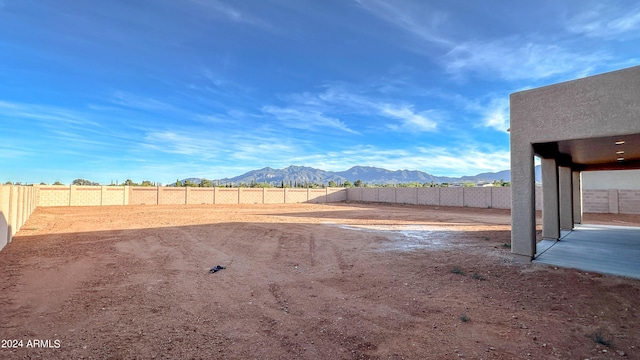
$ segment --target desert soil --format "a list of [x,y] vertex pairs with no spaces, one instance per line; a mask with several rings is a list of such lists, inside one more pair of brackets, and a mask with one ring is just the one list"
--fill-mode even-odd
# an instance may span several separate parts
[[[515,263],[510,256],[510,216],[508,210],[345,203],[337,204],[84,207],[38,208],[12,242],[0,252],[0,304],[0,358],[94,358],[357,359],[583,359],[640,358],[640,281],[540,265]],[[640,216],[587,215],[587,221],[623,224],[640,224]],[[209,270],[218,265],[226,268],[212,274]]]

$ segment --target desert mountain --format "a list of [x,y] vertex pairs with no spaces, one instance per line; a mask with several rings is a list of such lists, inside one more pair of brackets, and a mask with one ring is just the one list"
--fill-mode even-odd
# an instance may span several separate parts
[[[219,179],[212,181],[215,183],[236,185],[242,183],[248,184],[253,183],[269,183],[276,186],[283,184],[288,185],[310,183],[326,184],[330,181],[341,184],[348,180],[353,184],[357,179],[368,184],[392,184],[416,182],[423,183],[461,183],[467,181],[478,183],[504,180],[510,182],[510,170],[483,173],[471,176],[453,177],[436,176],[428,173],[416,170],[389,170],[381,168],[366,166],[355,166],[347,170],[336,172],[323,170],[310,167],[292,165],[282,169],[274,169],[270,167],[250,171],[244,174],[235,177]],[[536,180],[540,180],[540,167],[536,166]],[[191,182],[199,183],[201,179],[195,178],[189,178]]]

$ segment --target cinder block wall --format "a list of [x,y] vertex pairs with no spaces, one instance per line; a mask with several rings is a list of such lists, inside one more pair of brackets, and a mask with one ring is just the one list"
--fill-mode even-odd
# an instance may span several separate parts
[[239,188],[215,188],[215,204],[239,204]]
[[638,214],[640,214],[640,190],[619,190],[613,189],[611,190],[583,190],[583,202],[584,212],[603,213]]
[[464,188],[461,187],[457,188],[450,188],[446,187],[440,189],[440,206],[448,206],[461,207],[465,204],[463,203],[464,197]]
[[380,202],[380,188],[358,188],[360,189],[354,188],[356,189],[348,189],[348,194],[353,193],[354,197],[353,198],[354,201],[375,202]]
[[[458,187],[439,188],[424,187],[422,188],[346,188],[346,200],[357,202],[375,202],[440,206],[511,209],[511,187],[474,187],[470,188]],[[609,213],[640,214],[640,190],[583,190],[583,211],[589,213]],[[536,187],[535,191],[536,201],[536,210],[542,210],[542,194],[541,187]]]
[[511,187],[490,187],[491,191],[491,207],[501,209],[511,209]]
[[608,190],[583,190],[583,212],[604,213],[609,213],[609,199]]
[[338,188],[327,188],[327,202],[331,203],[332,202],[337,202],[346,201],[347,199],[347,193],[346,189]]
[[326,189],[310,189],[312,188],[308,189],[307,201],[311,203],[326,203],[327,201],[327,193]]
[[284,204],[285,202],[285,189],[271,188],[267,188],[265,189],[264,198],[264,203],[267,204]]
[[440,187],[427,187],[425,188],[418,188],[418,205],[428,205],[439,206],[440,202]]
[[303,203],[308,201],[308,189],[299,189],[295,188],[291,189],[287,188],[286,190],[285,188],[285,203]]
[[101,205],[105,206],[112,205],[126,205],[129,203],[128,196],[129,191],[128,187],[120,186],[103,186],[101,190],[102,196],[101,201]]
[[618,203],[619,212],[623,214],[640,214],[640,190],[621,190],[618,194],[619,205]]
[[157,203],[162,205],[169,204],[186,204],[187,200],[187,187],[157,187]]
[[187,195],[186,193],[187,199],[187,204],[214,204],[214,188],[196,188],[188,187],[184,189],[186,189]]
[[239,204],[264,204],[264,188],[239,188]]
[[154,187],[129,187],[129,205],[158,205],[158,188]]
[[392,203],[396,203],[396,189],[394,188],[378,188],[378,200],[379,202]]
[[98,204],[102,205],[102,186],[70,186],[70,194],[69,205],[74,206],[91,206],[94,204]]
[[346,189],[340,188],[309,189],[253,188],[208,188],[186,187],[144,187],[114,186],[34,186],[37,190],[39,206],[90,206],[113,205],[137,205],[144,204],[148,205],[181,204],[276,204],[309,202],[320,203],[346,201],[347,197]]
[[398,188],[396,192],[395,197],[397,203],[417,205],[418,203],[418,188],[410,188]]
[[491,187],[472,187],[467,188],[463,188],[463,203],[465,207],[489,208],[492,206],[491,195]]
[[38,206],[70,206],[70,187],[62,185],[56,186],[38,186]]
[[21,228],[35,209],[37,205],[37,189],[31,186],[0,185],[0,249],[10,243],[13,237]]
[[[10,189],[6,187],[4,191],[16,197],[35,196],[37,206],[81,206],[157,204],[276,204],[309,202],[314,203],[324,203],[345,201],[366,202],[376,202],[438,206],[448,206],[509,209],[511,205],[511,187],[498,187],[474,188],[456,187],[440,188],[436,187],[412,188],[328,188],[324,189],[274,188],[196,188],[105,186],[33,186],[28,190]],[[640,190],[617,190],[583,190],[583,212],[606,213],[640,214]],[[542,193],[540,187],[536,187],[536,210],[542,209]],[[25,215],[16,211],[12,212],[15,219],[10,219],[14,223],[22,221]]]

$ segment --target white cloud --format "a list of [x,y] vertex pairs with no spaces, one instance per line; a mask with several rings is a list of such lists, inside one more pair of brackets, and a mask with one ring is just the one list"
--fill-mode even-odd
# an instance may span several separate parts
[[370,116],[381,117],[392,120],[387,126],[390,130],[397,131],[417,132],[434,131],[437,127],[437,121],[442,115],[439,111],[431,109],[419,111],[415,110],[415,105],[406,103],[406,100],[401,102],[391,98],[373,95],[363,95],[366,91],[362,89],[347,89],[345,84],[339,85],[333,84],[325,86],[325,91],[318,93],[310,93],[296,94],[285,97],[285,99],[296,104],[292,106],[300,106],[320,114],[329,113],[354,114],[362,116]]
[[441,28],[448,20],[447,14],[437,11],[425,7],[423,2],[411,3],[404,1],[364,0],[356,0],[362,7],[381,19],[390,23],[414,35],[423,40],[434,43],[444,45],[450,45],[451,41],[447,37],[443,35]]
[[140,96],[122,91],[115,91],[111,98],[106,99],[107,101],[120,106],[150,111],[160,111],[177,110],[174,106],[165,102],[149,97]]
[[[425,113],[419,114],[415,113],[412,106],[399,106],[384,105],[382,108],[382,113],[400,120],[402,124],[401,126],[410,131],[414,132],[431,131],[435,130],[437,126],[436,122],[427,117]],[[392,129],[397,130],[398,126],[396,124],[388,126]]]
[[315,110],[311,110],[291,108],[285,108],[273,106],[264,106],[261,110],[265,113],[273,116],[282,122],[283,125],[287,127],[308,130],[316,130],[322,128],[330,128],[355,134],[358,133],[351,129],[343,122],[336,118],[325,116],[322,112]]
[[570,32],[584,35],[590,37],[610,39],[615,38],[620,39],[635,38],[640,36],[640,7],[630,8],[617,8],[610,4],[604,4],[572,17],[567,24],[567,28]]
[[213,134],[198,133],[198,135],[193,135],[185,132],[173,131],[150,131],[145,134],[144,141],[140,144],[145,148],[168,153],[192,156],[197,156],[204,159],[215,157],[226,148],[222,143],[214,138]]
[[499,131],[506,131],[509,127],[510,120],[510,116],[509,112],[510,106],[509,97],[504,97],[502,98],[495,98],[491,100],[491,101],[484,110],[483,123],[484,126],[493,128]]
[[497,78],[510,81],[528,79],[534,80],[558,76],[566,76],[577,77],[586,75],[597,66],[610,59],[610,55],[602,52],[594,51],[588,54],[574,52],[558,45],[543,44],[518,36],[484,42],[480,41],[462,43],[456,46],[443,57],[442,61],[447,72],[456,76],[462,76],[467,73],[475,73],[488,78]]
[[76,111],[72,111],[62,108],[52,106],[2,101],[0,99],[0,116],[5,116],[9,118],[34,120],[46,123],[52,123],[85,126],[98,126],[98,124],[90,119],[85,115]]
[[[16,146],[15,145],[9,146],[5,144],[0,144],[0,158],[9,159],[15,159],[20,157],[24,157],[37,154],[38,153],[32,150],[33,149],[26,149],[24,145]],[[26,152],[25,150],[30,150]]]
[[241,11],[236,7],[229,5],[217,0],[191,0],[195,3],[207,10],[213,15],[219,15],[231,21],[238,23],[243,23],[265,29],[274,30],[273,26],[262,19],[252,15],[245,11]]

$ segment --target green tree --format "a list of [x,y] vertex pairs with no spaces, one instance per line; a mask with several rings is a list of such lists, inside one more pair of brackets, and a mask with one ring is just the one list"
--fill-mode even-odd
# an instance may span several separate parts
[[135,183],[130,179],[125,180],[122,185],[125,186],[135,186],[139,185]]
[[186,181],[185,179],[184,186],[189,187],[197,187],[198,185],[198,184],[192,181],[187,179]]
[[355,186],[353,187],[362,187],[363,185],[362,181],[358,179],[358,180],[355,181],[353,185]]
[[201,187],[211,187],[213,186],[213,182],[210,180],[206,179],[202,179],[199,185]]
[[54,185],[65,185],[63,184],[59,181],[57,181],[52,184]]
[[337,185],[334,180],[330,180],[328,183],[328,186],[331,187],[337,187]]
[[348,187],[353,187],[352,183],[348,180],[346,180],[343,185],[345,187],[350,188]]
[[99,183],[90,181],[85,179],[75,179],[74,181],[73,179],[72,185],[83,186],[96,186],[100,185]]
[[139,185],[144,186],[148,186],[146,187],[154,186],[154,185],[151,181],[147,180],[145,180]]
[[500,181],[493,181],[493,183],[492,184],[497,187],[506,187],[511,186],[511,183],[509,182],[507,182],[502,179],[498,180]]
[[183,185],[183,183],[178,179],[177,179],[174,185],[177,187],[182,187]]

